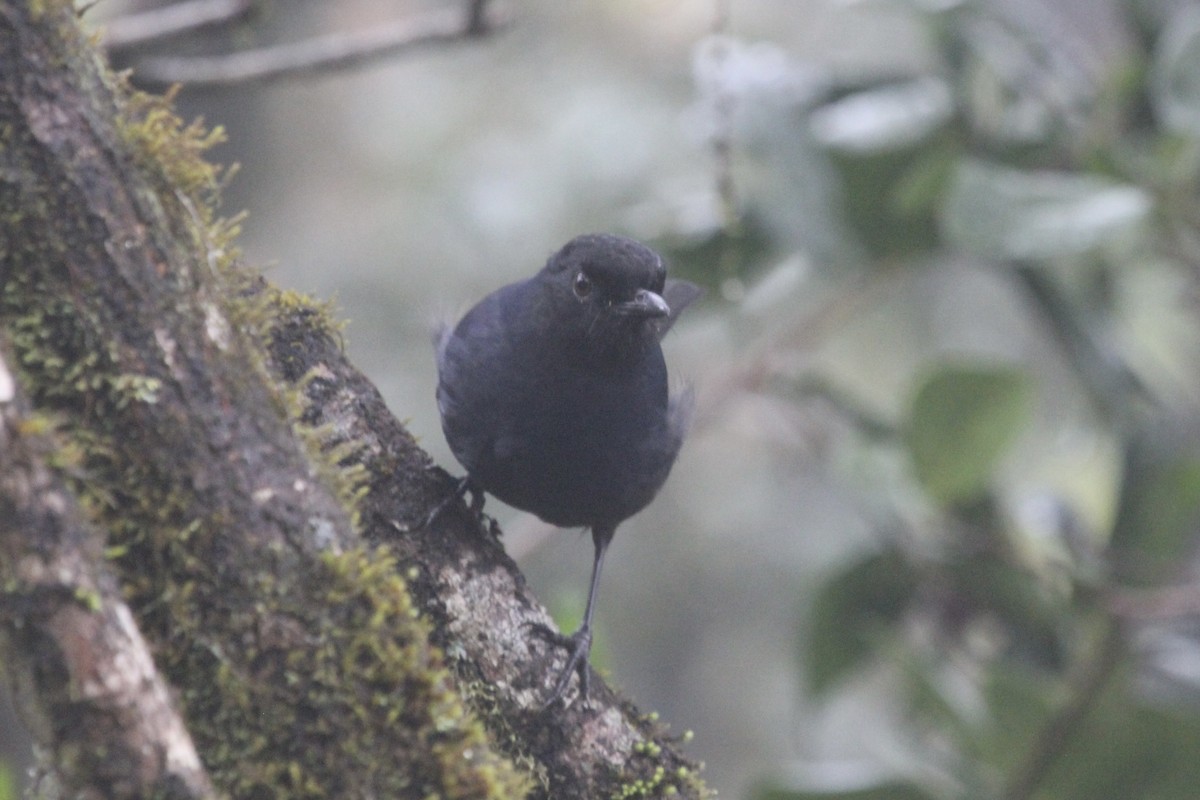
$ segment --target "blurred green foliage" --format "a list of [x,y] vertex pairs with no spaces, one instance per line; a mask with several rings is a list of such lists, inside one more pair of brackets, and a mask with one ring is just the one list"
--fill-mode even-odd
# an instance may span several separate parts
[[917,787],[910,784],[896,783],[889,782],[863,789],[842,792],[808,791],[787,791],[767,788],[755,796],[760,800],[929,800],[930,796]]
[[816,599],[810,627],[805,634],[806,673],[814,693],[828,691],[840,677],[863,662],[900,621],[915,596],[919,577],[904,553],[896,549],[871,554],[853,563],[826,583]]
[[1025,374],[1014,368],[987,368],[976,366],[943,365],[922,381],[916,392],[906,428],[905,443],[910,453],[917,478],[931,498],[942,505],[971,500],[985,492],[997,461],[1029,415],[1028,384]]
[[[806,696],[818,705],[859,690],[865,675],[886,676],[910,755],[886,769],[827,771],[818,759],[784,770],[758,787],[755,800],[966,798],[1153,798],[1188,800],[1200,785],[1200,583],[1196,582],[1200,519],[1200,11],[1194,3],[1107,2],[1121,34],[1103,44],[1042,27],[1016,4],[914,1],[901,4],[924,22],[938,57],[922,73],[810,86],[770,133],[736,118],[727,133],[746,155],[746,172],[789,180],[788,158],[815,148],[831,188],[825,198],[842,241],[832,248],[808,241],[779,221],[804,218],[803,210],[778,207],[779,193],[748,191],[738,198],[740,219],[675,250],[692,274],[706,274],[734,304],[771,281],[772,264],[798,251],[815,262],[808,284],[826,300],[792,307],[763,338],[780,344],[771,365],[804,363],[787,352],[812,345],[814,320],[853,297],[859,317],[898,298],[894,291],[862,292],[874,279],[925,280],[967,269],[1006,289],[1020,315],[1021,341],[987,347],[968,337],[925,352],[908,375],[908,400],[878,416],[879,397],[853,397],[833,374],[798,375],[793,365],[764,382],[795,404],[810,400],[786,388],[811,383],[853,430],[848,446],[897,457],[905,465],[886,487],[865,481],[858,486],[879,535],[824,576],[797,635]],[[1111,486],[1046,453],[1066,427],[1115,455]],[[757,101],[732,81],[725,88],[734,106]],[[919,320],[930,313],[915,292],[910,316]]]

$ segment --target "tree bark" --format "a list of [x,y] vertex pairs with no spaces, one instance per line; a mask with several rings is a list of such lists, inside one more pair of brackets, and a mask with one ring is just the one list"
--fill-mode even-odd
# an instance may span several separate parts
[[84,520],[73,495],[44,464],[54,451],[53,441],[37,432],[41,426],[18,391],[6,356],[0,354],[0,574],[4,588],[0,600],[0,656],[28,724],[59,769],[43,777],[60,796],[117,798],[147,796],[157,793],[182,799],[210,797],[214,794],[191,739],[111,573],[104,567],[99,535]]
[[451,485],[384,405],[376,389],[346,361],[328,312],[306,299],[274,288],[237,264],[233,225],[212,212],[219,176],[199,155],[212,137],[179,123],[166,104],[131,92],[106,69],[64,0],[0,1],[0,327],[10,369],[0,370],[0,643],[6,677],[20,695],[61,797],[95,785],[104,797],[203,796],[215,790],[232,797],[591,797],[704,796],[696,771],[658,724],[594,679],[591,702],[541,707],[564,654],[529,633],[531,625],[551,622],[498,541],[459,504],[428,528],[423,521]]

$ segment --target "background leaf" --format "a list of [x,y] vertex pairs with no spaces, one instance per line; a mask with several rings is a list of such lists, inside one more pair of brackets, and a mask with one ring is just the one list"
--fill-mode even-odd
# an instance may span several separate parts
[[966,501],[980,494],[986,487],[999,458],[1028,418],[1030,386],[1024,374],[1015,368],[958,365],[940,367],[919,385],[912,403],[907,430],[907,442],[918,479],[934,499],[945,504]]
[[1162,454],[1160,445],[1144,442],[1135,442],[1126,450],[1125,484],[1119,512],[1113,531],[1113,547],[1123,553],[1137,553],[1142,573],[1174,569],[1195,545],[1194,537],[1197,524],[1200,520],[1200,458],[1190,453]]
[[839,196],[843,218],[859,242],[873,254],[891,256],[923,252],[937,243],[937,203],[956,163],[949,130],[952,106],[949,87],[942,81],[924,77],[913,81],[887,83],[847,94],[814,110],[809,120],[813,136],[826,151],[841,180]]
[[1182,4],[1175,13],[1159,42],[1154,55],[1150,87],[1150,95],[1164,127],[1178,134],[1196,136],[1200,131],[1200,9],[1191,4]]
[[810,686],[816,694],[826,691],[848,672],[862,663],[871,653],[878,642],[902,616],[910,604],[918,582],[915,568],[899,550],[885,550],[855,562],[823,585],[815,600],[807,637],[803,637],[806,659],[806,670]]
[[985,257],[1001,259],[1038,259],[1082,254],[1126,234],[1146,220],[1152,208],[1151,196],[1139,187],[1116,183],[1097,176],[1062,172],[1020,170],[970,158],[961,162],[942,206],[942,232],[951,244]]
[[1047,800],[1100,800],[1134,798],[1141,800],[1178,800],[1195,796],[1200,780],[1200,717],[1186,705],[1173,707],[1138,696],[1126,680],[1114,682],[1081,722],[1079,731],[1048,778],[1046,788],[1038,796]]

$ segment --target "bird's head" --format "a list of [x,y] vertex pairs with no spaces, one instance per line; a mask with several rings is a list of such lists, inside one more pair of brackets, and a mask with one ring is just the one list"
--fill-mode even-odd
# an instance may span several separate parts
[[666,282],[666,269],[662,259],[656,252],[634,240],[610,234],[590,234],[575,237],[550,258],[540,277],[549,290],[560,333],[583,341],[585,348],[593,354],[608,359],[634,358],[656,342],[672,317],[672,310],[662,296]]

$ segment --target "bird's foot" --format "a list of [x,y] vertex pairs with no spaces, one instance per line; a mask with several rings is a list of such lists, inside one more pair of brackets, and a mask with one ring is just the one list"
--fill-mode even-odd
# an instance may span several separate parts
[[569,636],[560,633],[542,624],[534,624],[530,626],[535,633],[553,644],[566,650],[568,655],[567,660],[551,692],[541,708],[546,709],[562,698],[570,682],[573,673],[578,673],[580,681],[579,696],[583,702],[587,702],[590,686],[589,657],[592,641],[592,634],[589,626],[582,626],[573,634]]
[[485,498],[484,492],[472,482],[469,475],[457,480],[451,493],[438,503],[428,515],[425,520],[424,527],[431,527],[438,518],[453,504],[462,498],[466,493],[470,492],[471,498],[468,508],[471,515],[478,524],[482,524]]

